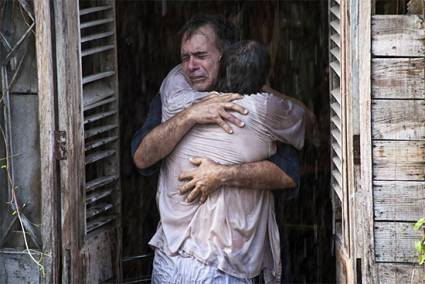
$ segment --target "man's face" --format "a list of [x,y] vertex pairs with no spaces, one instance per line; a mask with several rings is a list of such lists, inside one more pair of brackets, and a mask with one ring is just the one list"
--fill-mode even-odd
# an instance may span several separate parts
[[215,43],[216,37],[215,32],[208,26],[203,26],[194,32],[189,39],[185,34],[183,37],[181,45],[181,58],[183,71],[189,80],[194,90],[201,91],[205,91],[209,89],[216,80],[221,54],[217,48]]

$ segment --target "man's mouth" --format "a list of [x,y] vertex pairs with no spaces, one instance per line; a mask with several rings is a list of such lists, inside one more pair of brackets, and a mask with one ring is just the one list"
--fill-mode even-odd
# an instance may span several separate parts
[[207,78],[203,76],[193,76],[195,77],[190,77],[191,82],[195,83],[197,82],[201,82],[205,80]]

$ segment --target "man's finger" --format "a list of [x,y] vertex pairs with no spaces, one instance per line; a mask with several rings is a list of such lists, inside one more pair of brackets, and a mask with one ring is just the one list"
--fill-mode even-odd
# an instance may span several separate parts
[[231,114],[226,112],[227,111],[220,111],[220,116],[225,120],[226,120],[239,127],[243,127],[244,125],[244,123],[236,117],[235,116]]
[[193,174],[190,172],[183,172],[178,176],[178,180],[181,181],[188,180],[192,180],[193,178]]
[[227,93],[225,94],[221,96],[220,95],[220,99],[224,102],[229,102],[243,98],[243,96],[237,93]]
[[228,102],[230,103],[225,103],[221,105],[227,110],[230,110],[238,112],[245,115],[248,114],[248,110],[237,104]]
[[190,202],[194,201],[201,192],[200,188],[198,187],[200,186],[196,186],[190,193],[186,198],[187,203],[188,202]]
[[202,162],[202,158],[198,157],[193,157],[189,158],[189,161],[194,165],[199,166]]
[[188,182],[179,187],[179,190],[181,194],[184,194],[191,190],[196,186],[196,182],[192,180]]
[[223,119],[219,118],[218,120],[217,118],[216,124],[225,130],[227,133],[232,134],[233,132],[233,131],[229,124],[224,121]]
[[208,197],[208,195],[204,193],[202,194],[201,195],[201,196],[199,200],[200,205],[201,204],[205,203]]
[[202,98],[199,102],[201,102],[209,100],[213,98],[215,98],[219,96],[219,93],[217,92],[212,91],[214,92],[210,92],[210,94]]

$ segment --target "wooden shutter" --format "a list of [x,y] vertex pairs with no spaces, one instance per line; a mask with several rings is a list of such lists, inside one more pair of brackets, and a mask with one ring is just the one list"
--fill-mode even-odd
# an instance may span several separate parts
[[80,36],[82,76],[83,104],[84,137],[85,151],[85,184],[86,194],[85,198],[86,212],[85,217],[86,221],[85,232],[90,233],[108,224],[113,225],[119,211],[119,157],[118,153],[119,147],[118,137],[119,133],[118,110],[118,99],[114,10],[113,1],[80,1]]
[[341,240],[343,239],[343,205],[345,185],[344,178],[344,157],[345,153],[344,149],[345,143],[344,138],[344,106],[345,108],[343,93],[342,62],[342,31],[341,8],[340,1],[332,0],[329,3],[329,51],[330,71],[329,75],[330,87],[330,114],[331,168],[331,182],[334,223],[334,233],[337,238]]

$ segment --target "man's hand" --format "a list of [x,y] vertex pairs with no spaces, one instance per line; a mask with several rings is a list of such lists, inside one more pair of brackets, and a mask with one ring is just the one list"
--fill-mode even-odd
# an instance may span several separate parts
[[180,173],[182,174],[177,178],[181,181],[187,181],[179,189],[181,194],[186,194],[190,192],[186,198],[187,202],[191,202],[199,197],[199,201],[201,204],[205,202],[209,194],[210,194],[216,190],[221,186],[221,180],[220,176],[224,169],[222,165],[216,163],[210,159],[204,158],[195,157],[188,160],[192,163],[198,167],[192,171]]
[[237,100],[242,98],[243,96],[239,94],[231,94],[231,93],[220,96],[215,92],[211,92],[211,94],[202,99],[200,102],[187,109],[189,118],[196,124],[216,124],[222,128],[228,133],[232,133],[233,132],[228,122],[240,127],[244,127],[244,123],[229,112],[230,111],[235,111],[245,115],[249,112],[244,108],[232,102],[232,101]]

